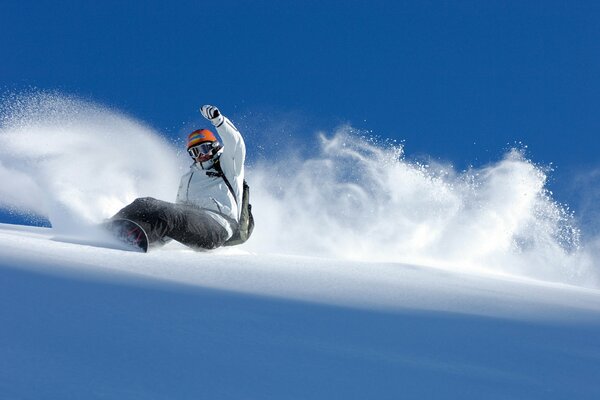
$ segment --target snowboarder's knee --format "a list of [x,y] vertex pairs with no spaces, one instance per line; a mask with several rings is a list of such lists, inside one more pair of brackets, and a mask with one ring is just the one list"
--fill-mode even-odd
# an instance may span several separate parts
[[158,200],[152,197],[145,197],[141,198],[136,198],[132,204],[142,205],[143,204],[155,204],[159,202]]

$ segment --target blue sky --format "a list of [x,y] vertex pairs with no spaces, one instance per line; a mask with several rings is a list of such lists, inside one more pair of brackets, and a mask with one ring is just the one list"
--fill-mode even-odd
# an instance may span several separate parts
[[202,103],[214,103],[234,117],[254,111],[300,115],[310,129],[330,129],[345,121],[383,137],[405,140],[407,156],[425,154],[461,167],[496,161],[511,144],[521,141],[528,146],[533,161],[558,167],[550,184],[558,188],[557,196],[568,200],[571,176],[598,166],[600,119],[600,3],[591,1],[306,1],[225,1],[131,2],[111,1],[91,2],[11,1],[0,2],[0,89],[4,92],[34,88],[71,93],[121,110],[146,122],[166,135],[182,136],[181,127],[198,120],[197,107]]

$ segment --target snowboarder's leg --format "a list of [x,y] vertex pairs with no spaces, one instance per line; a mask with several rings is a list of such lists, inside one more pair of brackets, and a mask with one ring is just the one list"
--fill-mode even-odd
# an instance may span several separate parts
[[137,199],[114,215],[112,219],[122,218],[131,220],[139,224],[147,234],[149,243],[153,244],[158,241],[162,240],[169,230],[169,225],[175,224],[173,213],[169,211],[169,203],[149,197]]
[[113,218],[126,218],[138,223],[147,233],[150,244],[161,243],[165,237],[169,237],[191,247],[208,249],[212,249],[221,246],[227,239],[227,231],[204,211],[196,208],[180,204],[174,204],[149,197],[145,198],[139,198],[118,212]]
[[194,248],[213,249],[222,246],[228,238],[228,232],[217,221],[210,216],[208,212],[184,205],[176,205],[182,216],[183,223],[174,226],[169,233],[168,236],[181,243]]

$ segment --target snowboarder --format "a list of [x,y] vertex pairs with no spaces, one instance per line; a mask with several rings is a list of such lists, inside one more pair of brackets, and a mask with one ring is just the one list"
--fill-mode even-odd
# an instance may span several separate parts
[[213,249],[224,245],[238,230],[243,204],[244,181],[245,143],[240,133],[230,120],[221,114],[217,107],[206,105],[200,108],[200,113],[215,126],[222,143],[217,138],[214,133],[207,129],[199,129],[188,135],[187,150],[194,161],[187,173],[182,176],[175,204],[149,197],[139,198],[119,211],[112,219],[126,219],[136,222],[146,233],[150,245],[163,244],[171,238],[194,249]]

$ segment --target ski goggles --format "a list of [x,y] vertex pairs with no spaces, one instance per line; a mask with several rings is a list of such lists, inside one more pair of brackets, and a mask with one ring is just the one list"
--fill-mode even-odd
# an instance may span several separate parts
[[206,142],[192,147],[188,149],[188,153],[189,153],[191,157],[196,158],[202,155],[207,155],[211,153],[213,149],[213,143],[211,142]]

